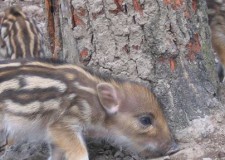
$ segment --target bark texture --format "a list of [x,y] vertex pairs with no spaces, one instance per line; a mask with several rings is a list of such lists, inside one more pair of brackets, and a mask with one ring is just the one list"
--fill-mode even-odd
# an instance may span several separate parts
[[67,0],[60,2],[60,7],[59,11],[60,19],[60,25],[62,33],[63,49],[67,49],[71,52],[64,51],[62,57],[70,62],[77,62],[78,56],[80,62],[104,74],[140,82],[145,84],[151,87],[153,91],[159,98],[163,105],[171,127],[177,129],[185,128],[192,120],[206,115],[219,106],[216,96],[217,86],[217,78],[214,69],[214,57],[212,53],[210,38],[210,30],[208,26],[208,21],[206,9],[206,2],[203,0],[198,1],[194,0],[190,1],[180,0],[173,1],[169,0],[94,0]]

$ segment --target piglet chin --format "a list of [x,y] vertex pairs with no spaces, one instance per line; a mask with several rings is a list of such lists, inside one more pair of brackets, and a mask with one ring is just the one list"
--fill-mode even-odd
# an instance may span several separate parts
[[155,152],[148,151],[144,151],[140,153],[139,152],[139,156],[142,158],[155,158],[160,157],[165,155],[165,154],[160,152],[154,151]]

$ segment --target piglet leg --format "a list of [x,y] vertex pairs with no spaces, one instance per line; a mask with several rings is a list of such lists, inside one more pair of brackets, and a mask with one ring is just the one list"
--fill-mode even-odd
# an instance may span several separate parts
[[[87,151],[86,146],[82,137],[81,133],[77,132],[74,131],[64,124],[57,123],[52,125],[51,125],[49,129],[49,134],[53,145],[58,147],[60,150],[64,152],[66,159],[67,160],[89,160]],[[52,153],[53,156],[58,153]],[[53,149],[53,151],[57,151],[55,150]]]

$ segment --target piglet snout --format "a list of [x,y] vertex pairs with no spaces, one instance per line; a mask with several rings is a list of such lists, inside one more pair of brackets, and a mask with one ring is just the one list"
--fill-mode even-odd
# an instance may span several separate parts
[[179,151],[180,149],[178,144],[174,141],[174,143],[173,141],[170,148],[167,152],[166,155],[171,155]]

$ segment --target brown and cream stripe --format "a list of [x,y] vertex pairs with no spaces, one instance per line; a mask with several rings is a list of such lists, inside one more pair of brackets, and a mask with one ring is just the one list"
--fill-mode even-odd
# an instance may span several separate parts
[[2,59],[8,58],[9,59],[25,58],[30,57],[44,57],[42,38],[42,35],[34,20],[28,17],[22,10],[19,6],[12,6],[14,7],[7,8],[4,12],[4,16],[1,21],[0,26],[0,55]]

